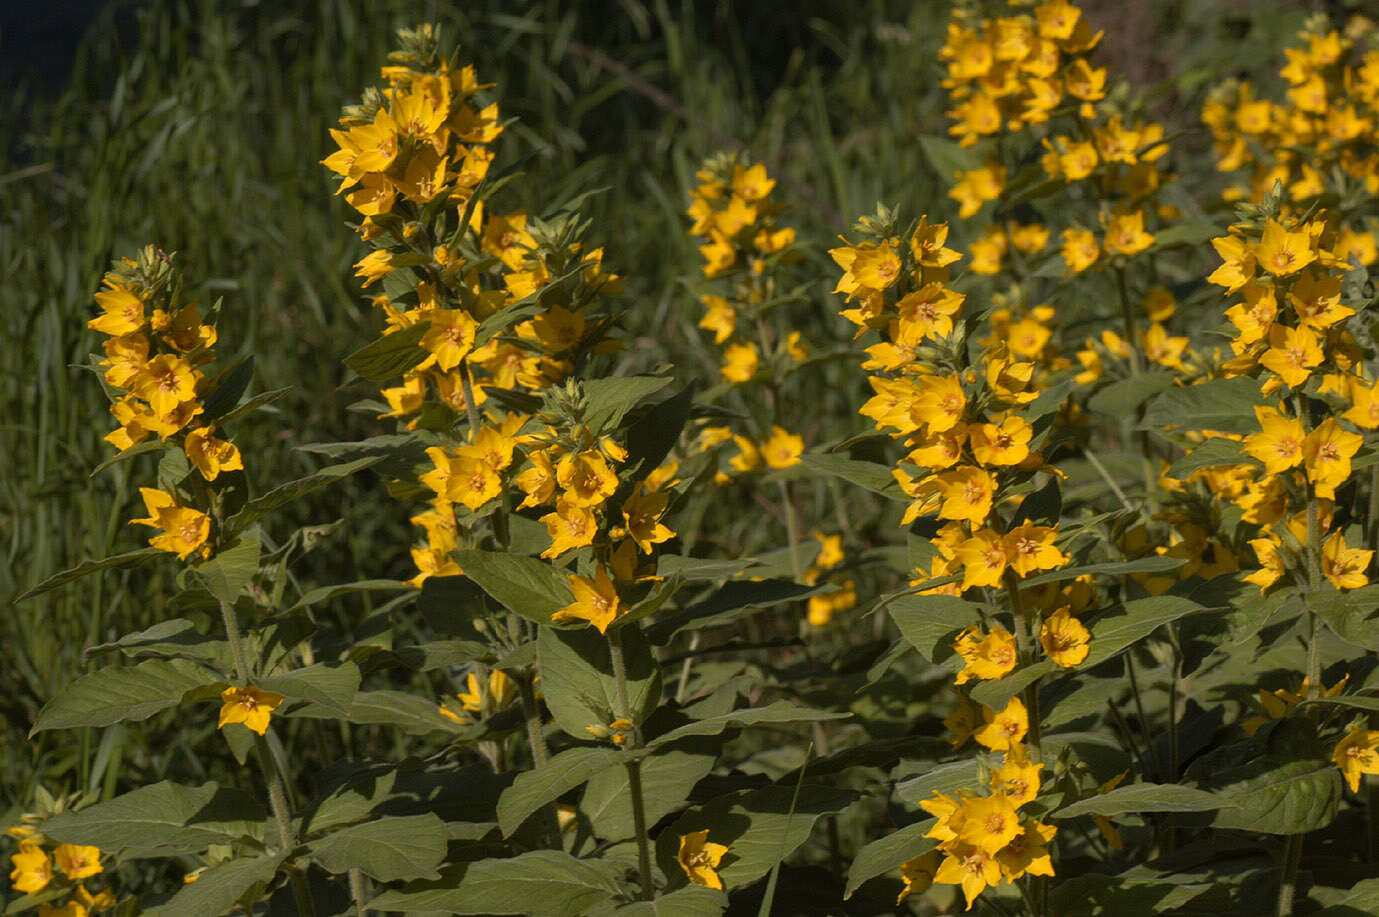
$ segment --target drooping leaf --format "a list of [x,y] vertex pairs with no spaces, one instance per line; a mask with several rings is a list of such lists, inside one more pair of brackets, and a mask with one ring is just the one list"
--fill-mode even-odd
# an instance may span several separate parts
[[[562,630],[542,628],[537,639],[544,697],[559,727],[581,741],[591,737],[587,727],[605,727],[620,716],[620,703],[607,640],[593,628]],[[660,702],[662,677],[650,648],[640,630],[630,627],[621,634],[624,661],[627,672],[628,715],[637,723],[641,723]]]
[[970,693],[972,700],[998,710],[1004,708],[1011,698],[1019,694],[1032,683],[1046,676],[1063,671],[1050,659],[1046,658],[1025,666],[999,679],[982,681],[973,687]]
[[804,598],[816,591],[815,587],[786,580],[768,579],[752,581],[731,581],[705,599],[659,620],[647,630],[649,639],[660,646],[668,643],[677,635],[689,629],[723,623],[736,617],[746,609],[772,605]]
[[154,625],[142,631],[126,635],[118,640],[91,647],[85,651],[87,656],[116,651],[131,659],[154,658],[187,658],[214,666],[229,662],[229,646],[227,641],[201,633],[193,622],[184,618],[174,618]]
[[242,790],[220,787],[213,782],[193,787],[162,781],[80,810],[63,812],[42,823],[42,832],[61,842],[95,845],[123,860],[197,853],[214,844],[226,844],[262,838],[266,827],[266,815],[254,796]]
[[921,801],[928,799],[935,793],[951,794],[962,788],[970,788],[977,784],[977,763],[974,758],[930,766],[918,775],[909,778],[896,785],[895,793],[898,798],[911,805],[918,806]]
[[835,477],[898,502],[904,502],[908,500],[891,471],[891,467],[877,463],[852,459],[845,455],[836,453],[806,453],[801,458],[806,467],[821,474]]
[[629,377],[612,377],[586,380],[582,385],[588,404],[585,420],[591,430],[609,432],[617,428],[624,416],[646,398],[668,386],[674,380],[665,376],[633,376]]
[[1043,486],[1027,495],[1022,501],[1011,523],[1012,528],[1028,521],[1052,525],[1059,520],[1062,510],[1062,498],[1059,478],[1055,475],[1050,475]]
[[201,873],[195,882],[183,885],[171,899],[161,905],[141,911],[147,917],[182,917],[193,914],[221,914],[229,912],[241,896],[258,885],[268,886],[286,857],[283,852],[237,858],[212,867]]
[[531,917],[582,917],[595,906],[619,895],[623,890],[611,875],[609,867],[599,861],[580,860],[563,851],[535,850],[516,856],[459,864],[445,870],[438,881],[411,883],[402,889],[386,891],[368,903],[370,910],[443,913],[462,915],[517,914]]
[[1174,386],[1178,376],[1170,371],[1155,371],[1110,383],[1101,389],[1088,400],[1088,407],[1093,411],[1119,418],[1130,416],[1144,403],[1156,395]]
[[218,673],[198,663],[181,659],[150,659],[131,667],[109,667],[84,675],[58,693],[40,712],[31,734],[46,730],[108,725],[127,720],[144,720],[163,710],[176,705],[192,692],[222,686],[224,681]]
[[569,576],[565,571],[537,558],[474,549],[457,552],[456,559],[465,575],[505,608],[539,624],[550,626],[552,614],[572,603],[574,596],[569,585]]
[[398,376],[422,362],[429,353],[419,343],[430,330],[430,323],[420,322],[385,335],[366,345],[345,358],[344,362],[363,378],[375,382],[382,382]]
[[996,613],[996,608],[966,601],[956,597],[939,595],[904,595],[891,601],[889,611],[904,640],[932,662],[941,663],[953,655],[952,642],[958,633],[967,627],[981,623],[984,617]]
[[19,602],[38,596],[67,583],[102,570],[136,565],[143,563],[166,553],[156,548],[148,547],[96,560],[87,560],[77,566],[56,574],[41,582],[17,597],[14,601]]
[[1214,793],[1175,784],[1141,783],[1122,787],[1078,801],[1053,812],[1050,817],[1060,819],[1089,814],[1109,816],[1140,812],[1201,812],[1235,807],[1235,803]]
[[345,477],[376,464],[382,460],[382,456],[372,456],[349,462],[328,466],[303,477],[279,486],[263,496],[249,502],[226,524],[230,532],[240,532],[273,510],[316,490],[330,485]]
[[530,815],[568,791],[578,787],[603,770],[616,768],[628,758],[621,750],[611,747],[573,747],[565,750],[548,759],[545,764],[520,773],[500,798],[497,811],[500,829],[505,837],[512,835]]
[[348,716],[352,703],[361,681],[361,671],[352,661],[338,664],[318,664],[258,680],[255,685],[264,690],[275,691],[283,694],[290,700],[300,699],[337,711],[340,717]]
[[1100,575],[1105,576],[1144,573],[1164,572],[1182,567],[1186,559],[1166,556],[1150,556],[1124,561],[1117,561],[1065,567],[1035,576],[1023,581],[1023,585],[1031,587],[1056,582],[1061,582],[1089,575]]
[[1125,602],[1120,614],[1100,617],[1092,623],[1088,657],[1083,664],[1084,668],[1092,667],[1113,657],[1149,635],[1160,626],[1170,623],[1190,614],[1208,612],[1200,604],[1184,597],[1171,595],[1161,595]]
[[1326,827],[1334,819],[1342,794],[1342,775],[1332,762],[1299,760],[1279,761],[1265,758],[1228,771],[1212,774],[1212,782],[1217,788],[1214,792],[1232,805],[1215,813],[1211,823],[1215,827],[1281,835],[1305,833]]
[[308,591],[286,611],[290,612],[328,601],[339,596],[358,592],[379,591],[405,591],[415,588],[403,581],[379,579],[320,587]]
[[727,845],[732,858],[725,857],[717,870],[726,890],[744,885],[765,875],[782,857],[786,857],[807,840],[817,819],[826,814],[841,812],[860,797],[852,790],[805,784],[795,800],[795,786],[774,786],[758,790],[736,792],[721,796],[702,806],[689,809],[657,837],[656,856],[673,889],[688,882],[676,858],[681,836],[707,828],[709,841]]
[[[411,735],[420,735],[435,731],[454,732],[460,725],[440,714],[437,703],[410,693],[388,690],[358,691],[350,700],[345,717],[352,723],[359,725],[383,725],[396,727]],[[293,716],[334,719],[341,716],[335,706],[306,704],[291,711]]]
[[405,816],[384,816],[331,832],[309,844],[310,856],[328,872],[337,875],[356,867],[380,882],[437,878],[447,850],[445,825],[435,813]]
[[848,873],[844,899],[848,898],[866,881],[896,869],[902,864],[929,851],[937,845],[937,840],[923,837],[935,823],[930,819],[906,826],[861,848],[854,858]]
[[1139,427],[1143,429],[1175,428],[1197,430],[1210,430],[1231,433],[1255,433],[1260,428],[1253,409],[1266,403],[1258,381],[1248,377],[1211,379],[1204,383],[1176,388],[1161,393],[1148,404]]
[[833,712],[796,706],[788,701],[781,700],[763,707],[741,709],[691,722],[663,734],[647,742],[646,748],[656,748],[692,736],[703,736],[716,735],[728,728],[759,725],[815,722],[846,718],[851,715],[844,712]]

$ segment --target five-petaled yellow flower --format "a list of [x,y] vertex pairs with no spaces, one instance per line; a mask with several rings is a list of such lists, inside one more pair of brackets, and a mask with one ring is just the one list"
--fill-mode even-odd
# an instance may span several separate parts
[[260,735],[264,735],[268,728],[272,711],[278,707],[285,699],[284,695],[276,692],[259,690],[252,686],[241,688],[232,686],[221,692],[222,706],[217,728],[224,728],[227,724],[240,723]]
[[681,836],[677,859],[692,883],[721,890],[723,886],[717,871],[723,857],[728,851],[728,846],[708,841],[709,829],[704,829]]

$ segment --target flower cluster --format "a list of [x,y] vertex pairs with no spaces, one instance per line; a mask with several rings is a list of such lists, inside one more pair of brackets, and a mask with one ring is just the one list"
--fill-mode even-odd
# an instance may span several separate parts
[[41,903],[36,911],[41,917],[83,917],[113,908],[116,904],[115,892],[108,887],[94,891],[87,887],[88,880],[103,876],[102,853],[98,847],[68,843],[56,843],[36,831],[31,825],[26,823],[9,828],[9,833],[19,841],[18,849],[11,857],[12,868],[9,875],[12,889],[31,896],[48,891],[47,897],[67,897],[63,904]]
[[[1214,134],[1219,171],[1228,172],[1245,171],[1242,181],[1227,191],[1230,198],[1262,200],[1278,182],[1295,200],[1309,200],[1325,192],[1336,169],[1372,194],[1379,188],[1379,154],[1374,153],[1379,96],[1379,50],[1365,48],[1363,38],[1373,25],[1358,17],[1343,33],[1333,29],[1324,15],[1311,18],[1295,46],[1283,49],[1288,61],[1278,72],[1288,87],[1277,101],[1262,96],[1249,81],[1232,81],[1219,88],[1205,101],[1201,118]],[[1370,265],[1379,255],[1374,240],[1366,232],[1343,235],[1342,246]]]
[[960,793],[955,797],[938,792],[920,805],[938,820],[925,836],[937,840],[942,860],[934,870],[901,869],[907,883],[899,898],[901,902],[913,891],[922,891],[922,882],[916,883],[915,873],[920,873],[933,883],[962,886],[969,911],[984,889],[1027,876],[1053,876],[1054,870],[1048,848],[1058,829],[1032,818],[1022,818],[1019,809],[1036,798],[1041,785],[1040,766],[1017,741],[1005,744],[1002,766],[991,772],[988,795]]
[[[197,303],[181,301],[181,278],[171,255],[149,245],[134,259],[122,259],[106,276],[95,298],[103,314],[89,321],[87,326],[108,336],[104,344],[104,379],[117,394],[110,411],[121,425],[104,438],[123,453],[155,435],[161,442],[179,441],[188,461],[204,482],[213,482],[224,472],[243,469],[242,457],[234,444],[217,436],[214,422],[206,420],[206,400],[217,391],[218,379],[206,375],[201,368],[215,359],[216,330],[213,324],[203,324]],[[194,553],[204,557],[211,553],[212,520],[204,508],[188,504],[187,494],[144,487],[140,489],[149,516],[132,522],[162,530],[149,543],[184,560]]]

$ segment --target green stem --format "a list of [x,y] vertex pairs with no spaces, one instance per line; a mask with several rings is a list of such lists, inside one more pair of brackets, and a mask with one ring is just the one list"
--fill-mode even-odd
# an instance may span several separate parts
[[[532,678],[524,674],[518,674],[513,677],[518,689],[519,700],[523,716],[526,734],[534,765],[539,768],[547,763],[549,753],[543,731],[539,703],[536,697]],[[558,816],[554,806],[549,804],[542,807],[542,819],[545,823],[545,829],[553,849],[561,849],[561,836]]]
[[[284,855],[289,857],[297,845],[282,780],[265,735],[255,735],[255,747],[268,790],[270,809],[277,825]],[[238,677],[247,687],[250,677],[250,670],[233,604],[221,601],[220,606]],[[288,867],[300,917],[314,917],[315,911],[305,873],[294,864]]]
[[355,908],[356,917],[365,917],[367,910],[365,903],[366,894],[362,870],[358,868],[350,868],[348,875],[348,879],[352,898]]
[[1296,834],[1287,836],[1283,857],[1282,876],[1276,912],[1277,917],[1291,917],[1296,893],[1297,877],[1301,863],[1303,835]]
[[[649,840],[639,758],[633,757],[625,763],[633,812],[634,827],[638,849],[638,862],[644,900],[654,899],[654,888],[651,866]],[[621,628],[614,627],[607,632],[610,660],[614,674],[618,707],[616,717],[632,722],[632,740],[625,746],[625,750],[635,753],[641,746],[641,736],[640,725],[633,720],[629,702],[626,667],[622,647]]]
[[798,536],[797,532],[798,524],[797,516],[791,493],[786,481],[779,482],[784,513],[788,547],[794,579],[798,582],[803,580],[803,567],[798,549]]
[[467,360],[461,360],[460,364],[463,395],[465,399],[467,416],[469,425],[469,433],[471,440],[476,436],[480,425],[480,414],[475,400],[471,374]]
[[[1021,668],[1034,663],[1034,612],[1024,609],[1018,576],[1008,568],[1005,573],[1005,583],[1010,599],[1015,624],[1018,660]],[[1032,761],[1042,764],[1042,732],[1040,700],[1038,691],[1039,683],[1038,678],[1024,689],[1024,700],[1029,725],[1026,743],[1030,746]]]

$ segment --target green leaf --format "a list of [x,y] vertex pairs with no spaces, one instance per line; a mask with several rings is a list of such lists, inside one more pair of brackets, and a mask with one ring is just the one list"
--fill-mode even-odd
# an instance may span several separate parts
[[94,845],[122,860],[200,853],[213,844],[239,843],[263,838],[267,817],[254,796],[241,790],[219,787],[214,781],[195,788],[162,781],[80,810],[63,812],[42,823],[42,833],[61,842]]
[[647,397],[663,389],[674,380],[669,376],[634,376],[590,379],[583,382],[582,387],[588,406],[585,415],[585,421],[589,428],[599,434],[607,433],[616,429],[625,415]]
[[1031,492],[1022,500],[1010,524],[1013,528],[1027,521],[1052,525],[1059,521],[1062,509],[1062,497],[1059,477],[1050,474],[1045,484],[1037,490]]
[[1022,692],[1028,686],[1043,677],[1063,670],[1050,659],[1046,658],[1017,670],[999,679],[983,681],[973,687],[970,693],[972,700],[997,710],[1003,709],[1011,698]]
[[612,912],[613,917],[712,917],[723,912],[728,906],[728,898],[723,891],[696,885],[691,885],[668,894],[662,894],[652,901],[641,901],[618,908]]
[[203,424],[216,420],[233,408],[246,391],[254,373],[254,355],[250,354],[234,367],[220,376],[213,391],[203,401],[203,411],[197,422]]
[[87,656],[114,651],[118,651],[129,658],[188,658],[212,665],[225,664],[229,658],[229,647],[227,641],[200,633],[193,622],[183,617],[162,622],[142,631],[126,635],[116,641],[91,647],[85,651]]
[[1213,222],[1198,220],[1190,220],[1176,223],[1155,233],[1151,250],[1156,251],[1168,247],[1180,245],[1195,247],[1203,245],[1213,238],[1222,234],[1222,230]]
[[163,451],[161,450],[175,447],[163,441],[155,439],[130,447],[103,461],[92,469],[88,477],[93,478],[102,471],[108,468],[141,455]]
[[970,147],[963,147],[956,142],[941,136],[925,134],[919,137],[920,147],[928,161],[941,178],[947,181],[953,179],[959,172],[970,171],[981,167],[982,162],[976,150]]
[[238,406],[230,410],[218,419],[218,425],[223,426],[231,421],[280,399],[292,391],[290,386],[263,392],[250,398]]
[[283,852],[278,854],[241,857],[208,869],[199,876],[195,882],[183,885],[171,899],[161,905],[142,911],[143,917],[182,917],[193,914],[209,915],[228,913],[239,899],[258,885],[267,886],[273,879],[286,856]]
[[[593,627],[566,630],[542,629],[537,637],[544,698],[559,726],[570,735],[581,740],[589,740],[588,726],[605,727],[620,716],[618,694],[607,639]],[[620,634],[627,676],[628,714],[635,723],[642,723],[661,700],[661,672],[640,630],[631,627]]]
[[736,618],[743,610],[801,599],[817,591],[816,587],[780,579],[768,579],[756,581],[730,581],[707,598],[658,621],[647,630],[649,639],[658,645],[664,645],[685,630],[721,624]]
[[539,624],[550,626],[552,614],[574,602],[574,596],[569,585],[569,574],[551,564],[536,558],[474,549],[456,552],[456,559],[465,575],[507,609]]
[[1253,409],[1266,403],[1258,382],[1248,376],[1211,380],[1200,384],[1171,389],[1155,397],[1145,410],[1139,429],[1155,429],[1169,427],[1192,430],[1209,430],[1241,434],[1258,432],[1259,426]]
[[916,806],[936,793],[951,794],[962,788],[972,789],[977,786],[978,772],[976,759],[967,759],[933,766],[929,770],[901,782],[895,786],[895,795],[906,803]]
[[1161,595],[1125,602],[1120,614],[1100,616],[1091,626],[1090,651],[1082,667],[1088,668],[1110,659],[1146,637],[1159,627],[1195,612],[1208,612],[1200,604],[1184,597],[1169,595]]
[[573,747],[565,750],[548,759],[545,764],[519,773],[511,785],[500,797],[497,809],[499,825],[504,837],[510,837],[530,815],[567,792],[579,786],[601,771],[616,767],[628,759],[617,747]]
[[1156,395],[1174,386],[1178,377],[1172,372],[1155,371],[1111,383],[1105,386],[1089,399],[1088,406],[1093,411],[1119,418],[1132,416],[1141,405]]
[[382,456],[373,456],[349,462],[328,466],[306,476],[279,486],[263,496],[247,503],[226,525],[230,532],[239,532],[271,511],[316,490],[330,485],[346,477],[382,461]]
[[1181,879],[1170,878],[1154,881],[1138,881],[1123,875],[1088,874],[1068,877],[1051,890],[1049,913],[1067,917],[1120,917],[1161,913],[1173,913],[1215,887],[1212,883],[1185,883]]
[[1315,917],[1370,917],[1379,917],[1379,879],[1366,879],[1355,884],[1339,899],[1317,913]]
[[1379,584],[1371,584],[1357,589],[1342,591],[1331,589],[1324,589],[1308,598],[1308,607],[1319,615],[1333,632],[1348,642],[1371,651],[1379,651],[1379,634],[1370,619],[1379,605]]
[[356,725],[383,725],[395,727],[411,735],[421,735],[435,731],[454,732],[461,726],[440,714],[438,704],[416,695],[398,691],[381,690],[377,691],[358,691],[352,698],[345,713],[341,714],[335,706],[304,705],[291,711],[292,716],[333,719],[343,716]]
[[923,836],[934,824],[933,818],[903,827],[892,833],[861,848],[855,856],[848,873],[844,898],[848,899],[866,881],[899,868],[901,864],[921,855],[936,847],[938,841]]
[[347,717],[352,707],[352,703],[361,681],[361,673],[357,665],[351,661],[338,664],[318,664],[258,680],[255,687],[281,693],[291,700],[305,700],[336,711],[340,717]]
[[1338,768],[1329,761],[1302,760],[1280,761],[1265,758],[1224,772],[1211,774],[1216,795],[1229,802],[1232,807],[1218,810],[1211,823],[1213,827],[1280,835],[1301,834],[1324,828],[1334,820],[1342,795],[1342,777]]
[[924,657],[938,665],[953,655],[952,643],[957,634],[967,627],[981,623],[985,617],[996,613],[995,608],[944,595],[903,595],[891,601],[889,611],[904,640],[917,649]]
[[712,581],[732,578],[753,566],[753,560],[730,560],[708,559],[671,555],[658,557],[658,572],[664,576],[679,575],[687,582]]
[[368,904],[369,909],[382,911],[421,912],[439,912],[461,915],[519,914],[531,917],[582,917],[596,906],[622,894],[622,889],[600,862],[582,861],[562,851],[536,850],[516,856],[458,864],[446,870],[441,879],[433,882],[414,883],[402,889],[386,891]]
[[861,795],[854,791],[815,785],[803,785],[791,809],[796,787],[776,786],[724,795],[702,806],[688,810],[657,837],[657,857],[663,871],[675,886],[686,884],[687,880],[677,860],[680,837],[707,828],[709,841],[729,846],[729,851],[717,870],[726,890],[750,883],[764,875],[807,840],[817,818],[847,809]]
[[41,582],[17,597],[14,601],[19,602],[38,596],[67,583],[96,572],[107,569],[136,565],[167,553],[155,548],[149,547],[97,560],[87,560],[77,566],[56,574]]
[[327,872],[338,875],[356,867],[380,882],[417,879],[440,878],[439,868],[446,856],[447,844],[445,825],[435,813],[427,813],[410,816],[383,816],[332,832],[309,844],[310,854]]
[[430,331],[430,323],[420,322],[383,336],[356,351],[344,360],[345,364],[365,379],[375,382],[382,382],[401,375],[421,362],[428,356],[428,352],[420,346],[421,339]]
[[806,453],[800,458],[806,467],[821,474],[835,477],[898,502],[908,502],[908,498],[901,489],[889,466],[867,461],[854,460],[844,455],[833,453]]
[[1150,556],[1131,560],[1099,563],[1062,568],[1027,579],[1021,583],[1025,586],[1035,586],[1055,582],[1060,582],[1088,575],[1121,575],[1135,573],[1163,572],[1181,567],[1187,562],[1181,558],[1162,556]]
[[197,663],[180,659],[167,660],[151,659],[130,667],[109,667],[84,675],[58,693],[40,712],[30,735],[46,730],[108,725],[127,720],[144,720],[163,710],[176,705],[192,692],[225,684],[219,674]]
[[1174,462],[1167,472],[1167,476],[1183,481],[1194,472],[1203,468],[1224,466],[1255,462],[1252,458],[1242,452],[1242,442],[1218,437],[1214,437],[1194,446],[1186,455]]
[[643,478],[662,463],[674,447],[690,417],[693,406],[694,388],[691,384],[668,398],[655,405],[628,427],[626,434],[627,460],[629,465],[637,469],[634,478]]
[[288,613],[333,599],[341,595],[370,591],[407,591],[416,588],[403,581],[380,579],[375,579],[335,585],[319,587],[306,593],[286,611]]
[[[654,825],[666,816],[682,807],[698,782],[710,773],[716,762],[717,743],[713,739],[697,738],[658,748],[655,753],[643,759],[640,767],[647,825]],[[581,799],[578,812],[588,820],[594,836],[613,843],[636,837],[630,795],[627,791],[627,774],[623,768],[610,768],[594,775],[588,782]]]
[[763,707],[747,708],[691,722],[670,731],[648,742],[645,747],[653,749],[687,737],[716,735],[729,728],[767,724],[787,724],[824,721],[847,718],[850,714],[843,712],[832,712],[797,706],[783,699]]
[[1333,704],[1371,711],[1379,711],[1379,696],[1355,695],[1342,695],[1344,696],[1325,697],[1303,700],[1300,705],[1309,704]]
[[1141,783],[1122,787],[1075,802],[1051,813],[1051,817],[1061,819],[1090,814],[1109,816],[1141,812],[1202,812],[1235,807],[1235,803],[1214,793],[1175,784]]
[[199,583],[219,601],[232,604],[252,581],[259,568],[259,560],[261,548],[259,532],[252,530],[243,534],[232,547],[220,551],[210,559],[203,561],[188,569],[188,575],[191,580]]

